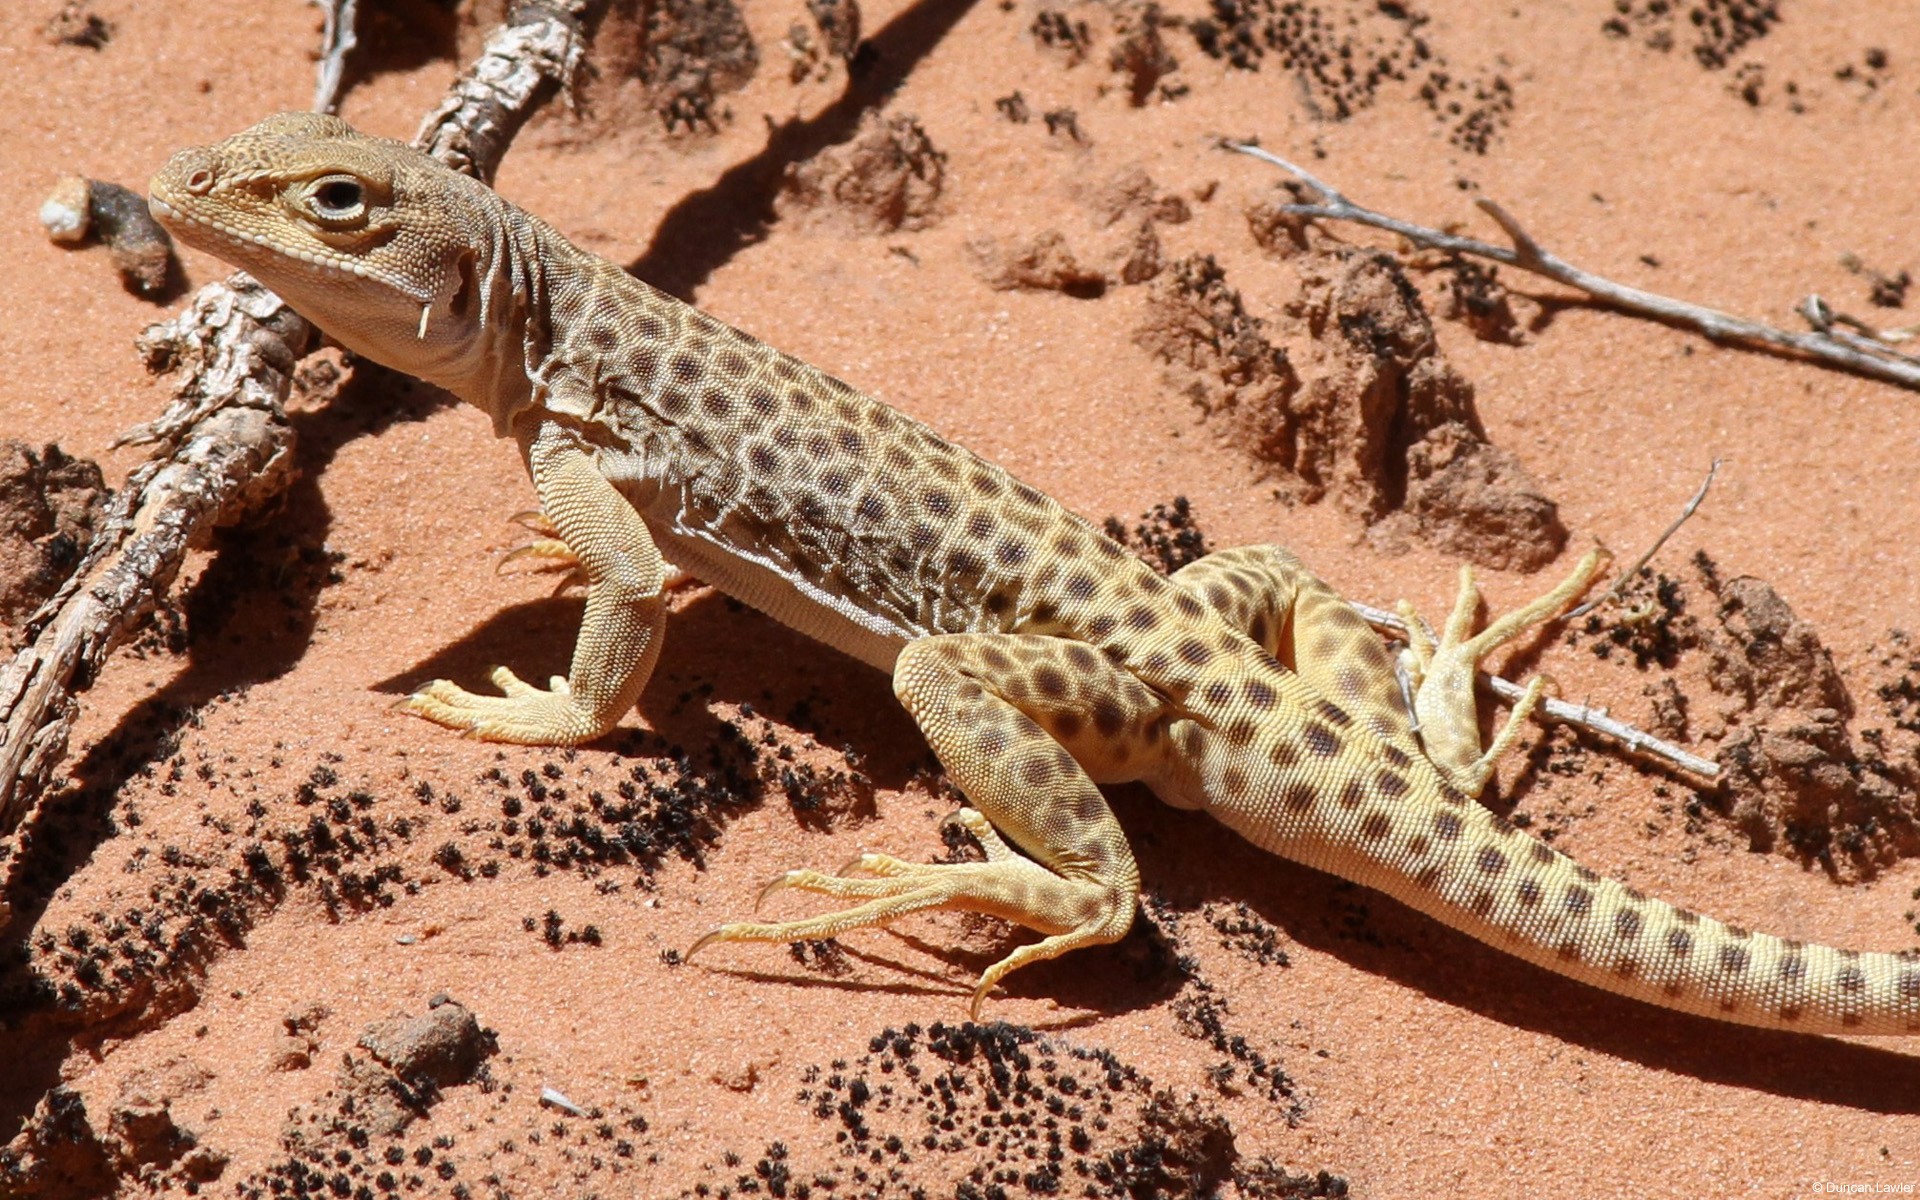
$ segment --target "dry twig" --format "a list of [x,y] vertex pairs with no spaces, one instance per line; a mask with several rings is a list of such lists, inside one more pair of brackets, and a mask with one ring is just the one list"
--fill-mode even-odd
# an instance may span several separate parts
[[343,77],[346,56],[357,46],[357,0],[315,0],[323,10],[322,50],[313,105],[314,112],[331,113],[336,111]]
[[1253,145],[1222,141],[1223,148],[1248,155],[1282,168],[1320,196],[1320,203],[1283,205],[1282,212],[1310,218],[1349,221],[1399,234],[1416,245],[1488,259],[1565,284],[1606,305],[1698,332],[1717,342],[1759,349],[1787,357],[1814,360],[1869,377],[1920,390],[1920,361],[1876,340],[1817,328],[1812,333],[1796,333],[1621,284],[1569,264],[1541,247],[1509,213],[1491,199],[1480,197],[1475,203],[1501,227],[1513,244],[1506,247],[1421,226],[1360,206],[1298,165]]
[[1720,467],[1722,460],[1715,458],[1700,486],[1676,518],[1658,537],[1647,551],[1629,567],[1622,571],[1604,592],[1568,611],[1565,615],[1566,620],[1586,615],[1619,593],[1626,583],[1651,561],[1671,537],[1697,510],[1703,502]]
[[[64,757],[78,707],[76,699],[173,583],[189,549],[278,496],[291,480],[293,432],[283,412],[295,365],[316,341],[312,327],[250,276],[240,273],[202,288],[179,316],[144,333],[140,342],[153,368],[181,367],[173,402],[159,418],[121,436],[120,443],[154,444],[155,456],[129,476],[76,571],[28,624],[29,642],[0,671],[0,929],[5,929],[7,884],[32,826],[26,819]],[[549,89],[568,85],[584,54],[585,29],[604,8],[607,0],[525,0],[425,122],[416,143],[452,166],[484,178],[492,176],[513,135]]]

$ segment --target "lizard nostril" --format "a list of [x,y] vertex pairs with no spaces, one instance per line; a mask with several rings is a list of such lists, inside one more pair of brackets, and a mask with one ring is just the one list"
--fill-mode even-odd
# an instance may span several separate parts
[[186,189],[190,192],[197,195],[203,195],[211,191],[214,181],[214,174],[210,169],[201,168],[192,172],[184,181]]

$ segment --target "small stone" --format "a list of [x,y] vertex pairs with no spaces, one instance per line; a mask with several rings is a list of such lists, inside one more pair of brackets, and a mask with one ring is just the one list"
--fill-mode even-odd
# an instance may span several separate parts
[[488,1049],[488,1039],[471,1012],[448,998],[420,1017],[397,1018],[369,1025],[358,1043],[401,1078],[425,1078],[442,1087],[470,1080]]
[[303,1070],[311,1066],[311,1045],[303,1039],[291,1036],[283,1036],[275,1039],[269,1059],[270,1069],[279,1072]]
[[330,1008],[322,1002],[310,1001],[291,1009],[282,1018],[282,1023],[289,1034],[300,1034],[313,1032],[331,1013]]
[[75,245],[84,242],[90,233],[92,224],[89,197],[91,185],[86,178],[75,175],[62,176],[39,208],[39,218],[50,240],[58,244]]

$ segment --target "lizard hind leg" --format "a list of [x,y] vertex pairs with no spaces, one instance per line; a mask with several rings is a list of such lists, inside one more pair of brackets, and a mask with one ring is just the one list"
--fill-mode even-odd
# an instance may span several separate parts
[[1543,695],[1548,682],[1542,676],[1534,678],[1490,746],[1482,752],[1474,687],[1479,661],[1533,627],[1554,618],[1591,585],[1610,559],[1598,549],[1588,552],[1558,586],[1528,604],[1496,618],[1476,634],[1471,629],[1480,596],[1470,568],[1462,566],[1457,600],[1436,644],[1406,603],[1399,608],[1409,628],[1409,647],[1404,658],[1414,682],[1414,705],[1425,755],[1451,784],[1471,797],[1481,794],[1500,757],[1510,748]]
[[1202,600],[1228,622],[1381,739],[1413,753],[1419,749],[1393,657],[1383,641],[1351,605],[1290,552],[1275,545],[1255,545],[1219,551],[1185,566],[1171,580]]
[[783,942],[832,936],[925,910],[965,910],[999,917],[1043,933],[1043,940],[1020,946],[982,973],[973,996],[973,1014],[1000,979],[1023,966],[1123,937],[1131,925],[1138,901],[1139,873],[1124,834],[1093,779],[1136,778],[1154,759],[1147,743],[1162,730],[1161,703],[1154,694],[1083,643],[1035,635],[957,634],[926,638],[906,646],[895,667],[895,689],[970,804],[955,816],[976,835],[988,854],[985,862],[914,864],[884,855],[863,854],[838,875],[801,869],[779,877],[767,890],[796,890],[860,902],[821,916],[785,922],[724,924],[695,943],[694,951],[716,942]]

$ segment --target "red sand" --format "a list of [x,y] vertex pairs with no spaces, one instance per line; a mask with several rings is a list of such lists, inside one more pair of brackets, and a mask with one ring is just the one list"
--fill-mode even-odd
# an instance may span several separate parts
[[[788,866],[837,864],[864,848],[933,856],[948,800],[907,779],[925,750],[879,677],[696,590],[680,603],[660,672],[629,726],[661,725],[701,760],[721,721],[749,702],[793,745],[788,712],[806,699],[826,742],[868,759],[878,815],[803,826],[779,792],[727,819],[701,870],[675,859],[643,890],[632,867],[537,876],[524,858],[462,883],[428,858],[463,825],[503,819],[490,768],[513,780],[550,762],[576,797],[654,761],[595,746],[570,755],[477,745],[387,710],[394,695],[423,678],[508,661],[531,677],[561,668],[577,615],[540,579],[492,573],[532,495],[513,453],[466,409],[359,385],[301,418],[308,476],[257,553],[287,556],[242,578],[229,627],[182,655],[121,653],[91,693],[76,752],[151,723],[159,701],[198,709],[177,744],[126,780],[101,763],[117,820],[23,933],[30,941],[139,905],[168,870],[224,880],[249,834],[307,820],[297,790],[323,764],[378,817],[426,823],[391,855],[418,892],[331,919],[313,882],[250,910],[251,929],[171,980],[192,1005],[137,1004],[109,1020],[30,1018],[1,1039],[0,1141],[57,1082],[75,1089],[100,1133],[129,1075],[183,1057],[212,1077],[173,1101],[174,1120],[226,1158],[221,1194],[278,1160],[289,1109],[319,1104],[364,1026],[448,991],[498,1034],[497,1092],[456,1086],[404,1145],[444,1136],[471,1192],[661,1196],[732,1181],[782,1139],[801,1173],[848,1169],[825,1122],[794,1099],[809,1066],[858,1057],[884,1028],[963,1020],[972,977],[1006,942],[950,916],[848,938],[845,973],[810,970],[776,947],[721,947],[690,967],[664,964]],[[1290,278],[1249,239],[1243,208],[1276,187],[1275,171],[1209,147],[1214,134],[1256,135],[1376,208],[1494,235],[1456,179],[1496,198],[1560,255],[1627,282],[1787,324],[1805,293],[1897,325],[1912,314],[1871,309],[1845,252],[1888,274],[1914,268],[1920,205],[1909,150],[1920,111],[1920,12],[1886,4],[1781,2],[1782,21],[1718,71],[1695,62],[1684,17],[1672,52],[1602,34],[1611,3],[1437,5],[1425,35],[1462,77],[1505,77],[1515,102],[1483,155],[1460,149],[1406,84],[1344,121],[1316,120],[1279,63],[1237,72],[1167,28],[1185,95],[1133,109],[1106,62],[1111,16],[1089,4],[1094,50],[1078,67],[1034,40],[1032,3],[975,4],[907,72],[886,112],[915,114],[947,161],[942,211],[927,229],[868,235],[828,222],[781,221],[698,284],[700,306],[901,406],[1089,515],[1132,514],[1183,493],[1215,546],[1282,541],[1353,597],[1444,613],[1456,564],[1429,549],[1387,557],[1336,504],[1286,507],[1132,341],[1147,289],[1114,287],[1097,300],[987,288],[966,245],[1072,220],[1071,185],[1136,163],[1193,205],[1194,220],[1161,230],[1168,258],[1213,253],[1256,314],[1277,314]],[[1814,1195],[1826,1183],[1910,1189],[1920,1178],[1920,1074],[1906,1040],[1848,1043],[1725,1027],[1613,999],[1518,963],[1375,895],[1260,855],[1209,822],[1123,788],[1116,804],[1234,1034],[1292,1079],[1301,1115],[1240,1082],[1223,1094],[1208,1072],[1228,1057],[1182,1029],[1179,978],[1138,940],[1021,973],[986,1014],[1116,1058],[1230,1123],[1241,1156],[1345,1177],[1357,1195]],[[1727,462],[1709,501],[1662,555],[1670,567],[1704,548],[1727,574],[1764,577],[1820,632],[1857,696],[1888,680],[1876,648],[1919,609],[1915,394],[1574,304],[1519,347],[1488,344],[1437,320],[1443,351],[1474,384],[1487,429],[1557,500],[1574,542],[1637,551],[1667,525],[1715,455]],[[71,169],[138,187],[168,153],[309,102],[318,16],[297,4],[97,2],[115,34],[99,52],[42,41],[53,0],[0,8],[0,250],[12,271],[0,336],[0,433],[99,458],[114,482],[140,458],[108,443],[165,402],[129,344],[161,312],[119,288],[103,255],[48,245],[32,216],[57,175]],[[1716,915],[1801,938],[1888,949],[1914,944],[1915,863],[1846,887],[1784,855],[1754,854],[1722,817],[1685,821],[1686,786],[1592,750],[1570,775],[1506,763],[1502,792],[1593,868]],[[718,133],[668,138],[637,108],[627,129],[550,112],[521,137],[498,180],[502,192],[616,262],[642,258],[664,213],[764,147],[769,121],[819,112],[845,79],[789,83],[779,42],[803,6],[747,6],[762,65]],[[356,83],[342,111],[363,129],[405,138],[454,72],[450,53]],[[1557,643],[1535,659],[1569,694],[1645,721],[1649,673]],[[1226,948],[1197,909],[1241,904],[1280,931],[1286,967]],[[310,1000],[329,1006],[310,1069],[269,1071],[283,1014]],[[535,1106],[542,1085],[646,1127],[623,1158],[591,1126]],[[1088,146],[1003,119],[993,102],[1019,88],[1034,113],[1072,106]],[[604,939],[552,949],[522,923],[550,911]],[[1541,590],[1542,576],[1487,579],[1496,609]],[[283,606],[275,579],[308,580],[311,611]],[[459,815],[414,797],[421,782],[465,798]],[[193,284],[224,277],[221,263],[187,254]],[[880,1],[863,14],[871,36],[902,10]],[[1758,67],[1765,73],[1757,107],[1732,87]],[[932,1195],[960,1172],[924,1157]]]

